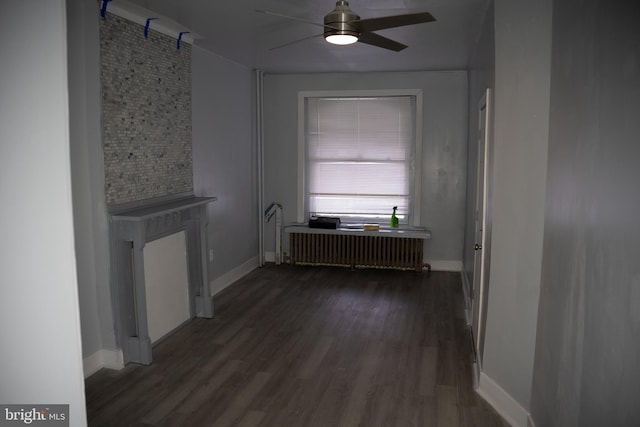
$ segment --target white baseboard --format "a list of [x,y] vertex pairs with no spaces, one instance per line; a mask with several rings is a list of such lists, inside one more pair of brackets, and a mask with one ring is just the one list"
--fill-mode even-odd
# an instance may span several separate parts
[[86,378],[103,368],[119,370],[124,368],[123,354],[121,349],[101,349],[83,359],[83,368],[84,378]]
[[461,276],[462,286],[463,290],[465,319],[467,326],[471,326],[472,322],[471,316],[472,316],[471,283],[470,285],[467,275],[464,271],[460,271]]
[[459,272],[463,270],[463,265],[461,260],[431,260],[427,261],[431,266],[432,271],[442,271]]
[[501,387],[485,374],[481,371],[479,387],[475,391],[491,404],[498,413],[511,425],[515,427],[526,427],[530,419],[530,413],[524,408],[510,395]]
[[258,267],[259,267],[259,257],[255,256],[242,264],[210,282],[211,295],[215,295],[236,281],[240,279]]

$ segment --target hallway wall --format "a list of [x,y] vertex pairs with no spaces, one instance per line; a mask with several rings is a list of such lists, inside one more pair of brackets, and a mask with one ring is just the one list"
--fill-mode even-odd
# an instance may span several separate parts
[[640,104],[640,5],[637,1],[570,0],[554,3],[548,176],[545,215],[543,263],[531,405],[532,416],[537,426],[623,426],[640,425],[638,398],[640,394],[640,340],[640,245],[640,228],[637,221],[640,216],[639,166]]
[[78,303],[78,285],[75,256],[71,182],[67,48],[66,2],[62,0],[41,1],[35,14],[33,3],[20,0],[3,0],[0,5],[0,86],[0,193],[2,200],[0,223],[3,227],[0,247],[0,404],[70,404],[70,425],[74,427],[86,425],[80,325]]
[[491,257],[485,345],[480,389],[505,393],[516,422],[525,426],[530,402],[542,259],[549,113],[551,45],[551,26],[552,0],[495,0],[495,71],[493,177],[493,200]]

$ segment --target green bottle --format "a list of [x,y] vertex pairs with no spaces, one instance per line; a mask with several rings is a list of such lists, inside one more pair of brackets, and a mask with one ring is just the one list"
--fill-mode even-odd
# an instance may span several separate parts
[[399,220],[396,215],[397,206],[393,207],[393,214],[392,212],[390,224],[392,228],[398,228],[399,226]]

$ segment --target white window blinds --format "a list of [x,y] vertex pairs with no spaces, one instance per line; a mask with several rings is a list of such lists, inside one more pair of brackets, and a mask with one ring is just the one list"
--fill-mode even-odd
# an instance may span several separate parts
[[415,96],[384,96],[380,97],[357,97],[307,98],[306,148],[307,158],[307,176],[309,211],[311,215],[322,215],[339,216],[342,220],[388,218],[394,206],[398,207],[397,216],[406,224],[411,204],[412,168],[415,139]]

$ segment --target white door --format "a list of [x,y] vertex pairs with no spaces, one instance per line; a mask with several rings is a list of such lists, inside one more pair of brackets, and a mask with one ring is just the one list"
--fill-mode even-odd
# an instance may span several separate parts
[[487,89],[479,102],[478,109],[479,118],[478,131],[477,192],[476,190],[475,219],[474,265],[472,292],[472,325],[473,337],[478,364],[482,367],[482,353],[484,346],[484,324],[486,305],[487,285],[487,263],[488,259],[487,248],[487,196],[488,176],[489,152],[487,143],[490,126],[490,114],[489,110],[490,100],[490,89]]

